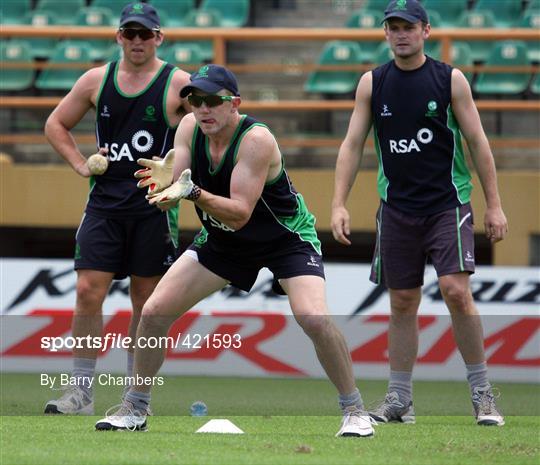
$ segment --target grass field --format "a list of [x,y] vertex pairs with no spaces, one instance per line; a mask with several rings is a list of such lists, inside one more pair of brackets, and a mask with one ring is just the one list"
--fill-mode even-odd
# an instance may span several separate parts
[[[374,439],[334,438],[340,421],[334,389],[327,380],[298,380],[181,377],[166,377],[164,385],[154,389],[152,405],[155,415],[149,418],[149,431],[145,433],[95,432],[92,425],[101,417],[47,417],[40,414],[46,401],[58,394],[40,386],[38,375],[3,374],[1,380],[1,464],[14,464],[202,464],[206,465],[279,464],[386,464],[538,464],[540,460],[540,387],[532,384],[497,384],[502,394],[499,403],[506,416],[506,425],[501,428],[476,426],[470,410],[466,383],[415,382],[415,405],[418,417],[416,425],[392,424],[377,426]],[[245,435],[193,434],[196,430],[211,418],[228,418],[245,431]],[[101,414],[117,401],[122,388],[100,387],[96,391],[96,413]],[[367,405],[384,395],[386,382],[364,381],[358,383]],[[209,417],[189,417],[189,405],[197,399],[204,400],[209,408]]]

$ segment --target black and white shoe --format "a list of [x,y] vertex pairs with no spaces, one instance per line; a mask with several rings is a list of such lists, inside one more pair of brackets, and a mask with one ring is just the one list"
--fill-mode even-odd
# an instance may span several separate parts
[[407,404],[405,404],[401,401],[397,392],[391,392],[386,394],[385,399],[368,414],[377,422],[386,423],[394,421],[409,424],[414,424],[416,421],[412,400]]
[[[147,412],[135,409],[132,403],[125,400],[123,403],[112,407],[107,411],[105,417],[97,422],[94,428],[99,431],[147,431],[147,421],[146,423]],[[114,410],[112,414],[108,413]]]

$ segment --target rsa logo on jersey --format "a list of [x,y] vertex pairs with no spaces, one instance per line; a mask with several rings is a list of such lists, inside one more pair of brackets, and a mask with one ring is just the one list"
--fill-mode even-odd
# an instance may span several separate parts
[[[175,322],[169,334],[172,345],[168,347],[162,374],[205,374],[251,376],[324,376],[311,344],[294,319],[286,298],[271,292],[271,273],[263,269],[250,294],[229,287],[207,298]],[[2,371],[68,371],[71,367],[69,345],[51,350],[50,340],[67,341],[70,336],[71,319],[75,300],[75,274],[70,260],[31,260],[3,259],[2,296]],[[540,268],[479,267],[471,279],[473,294],[482,319],[491,378],[496,381],[538,382],[540,363]],[[389,318],[389,301],[386,289],[368,283],[369,265],[326,264],[328,305],[334,320],[345,336],[353,359],[355,374],[363,378],[384,379],[388,374],[387,333]],[[438,287],[434,269],[427,267],[419,318],[419,353],[415,373],[415,379],[463,380],[463,362],[454,343],[450,319]],[[111,343],[126,336],[130,316],[129,281],[113,282],[104,306],[104,334]],[[99,370],[121,371],[125,364],[124,350],[109,343],[99,351]]]
[[[139,130],[132,136],[131,143],[132,148],[136,149],[140,153],[146,153],[153,147],[154,138],[151,133],[145,130]],[[118,143],[110,143],[112,144],[105,143],[105,147],[109,150],[108,155],[109,161],[119,161],[124,158],[128,159],[130,161],[135,161],[129,146],[126,142],[120,146]]]

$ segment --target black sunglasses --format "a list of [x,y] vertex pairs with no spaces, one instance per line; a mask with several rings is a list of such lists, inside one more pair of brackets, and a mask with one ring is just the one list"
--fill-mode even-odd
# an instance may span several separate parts
[[155,38],[155,32],[160,32],[151,29],[141,28],[120,28],[120,30],[122,37],[128,40],[133,40],[137,35],[144,41]]
[[188,95],[188,102],[193,106],[197,108],[201,107],[203,102],[209,107],[216,107],[222,105],[226,101],[231,101],[236,97],[232,96],[208,95],[204,96],[196,95]]

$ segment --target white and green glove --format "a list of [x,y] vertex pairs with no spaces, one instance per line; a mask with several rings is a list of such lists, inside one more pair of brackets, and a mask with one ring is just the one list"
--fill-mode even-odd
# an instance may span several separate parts
[[173,180],[173,171],[175,154],[173,148],[165,155],[164,159],[158,160],[153,160],[142,158],[138,159],[137,163],[146,168],[136,171],[134,174],[135,178],[140,179],[136,186],[139,188],[144,188],[148,186],[148,194],[159,193],[169,186],[170,186]]
[[193,183],[191,179],[191,169],[186,169],[181,174],[177,181],[167,188],[160,192],[149,193],[146,197],[151,205],[165,203],[178,202],[182,199],[187,198],[191,200],[197,200],[199,197],[201,192],[200,188]]

